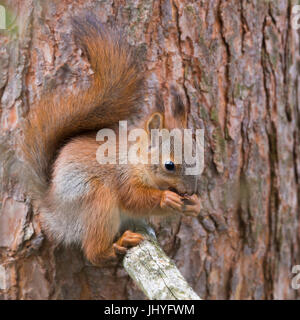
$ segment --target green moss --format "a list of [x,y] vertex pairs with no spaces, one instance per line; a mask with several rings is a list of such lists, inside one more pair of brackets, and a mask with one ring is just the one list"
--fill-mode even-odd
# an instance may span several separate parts
[[238,83],[237,83],[234,90],[234,95],[236,98],[240,98],[241,94],[241,85]]
[[270,56],[270,60],[273,66],[276,68],[278,60],[279,55],[278,46],[279,41],[278,36],[271,27],[267,30],[269,31],[268,33],[270,37],[270,39],[272,43],[272,52]]
[[276,68],[278,60],[277,55],[278,54],[272,54],[270,57],[271,62],[274,67]]
[[248,89],[245,85],[238,83],[236,83],[234,90],[234,94],[235,98],[240,99],[242,100],[246,98],[248,93]]
[[[219,152],[223,155],[225,155],[226,147],[226,141],[223,136],[221,130],[221,128],[216,128],[213,133],[213,138],[216,145],[216,152],[221,151]],[[222,157],[223,159],[223,156]]]
[[211,110],[210,116],[211,120],[217,123],[218,123],[219,119],[218,118],[218,113],[216,108],[214,106]]
[[185,13],[192,14],[194,15],[195,14],[195,10],[193,6],[191,5],[187,5],[184,10],[187,12]]
[[207,110],[203,107],[200,107],[200,115],[203,120],[208,120],[209,117],[208,116]]
[[198,42],[200,46],[201,47],[206,47],[205,40],[202,36],[203,35],[199,35],[198,39],[199,41]]
[[226,125],[225,130],[225,138],[226,140],[230,140],[229,130],[228,129]]
[[189,72],[188,66],[186,65],[184,69],[184,78],[187,79]]
[[207,77],[206,73],[204,72],[202,72],[201,75],[201,84],[204,84],[206,88],[207,87],[211,87],[212,79]]

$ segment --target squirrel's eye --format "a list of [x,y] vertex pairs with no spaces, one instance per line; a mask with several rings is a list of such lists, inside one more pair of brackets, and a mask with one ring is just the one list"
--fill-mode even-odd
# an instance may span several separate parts
[[175,169],[175,165],[172,161],[169,161],[165,162],[165,168],[169,171],[174,171]]

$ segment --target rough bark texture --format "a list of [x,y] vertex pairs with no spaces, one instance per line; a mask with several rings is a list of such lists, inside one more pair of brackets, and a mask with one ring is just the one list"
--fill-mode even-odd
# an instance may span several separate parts
[[[11,21],[16,14],[17,18],[7,33],[0,36],[0,69],[1,137],[15,150],[14,139],[21,120],[27,113],[32,102],[40,97],[45,88],[61,87],[63,92],[83,80],[85,63],[76,58],[67,18],[83,8],[90,8],[105,22],[121,24],[128,34],[131,42],[145,52],[150,86],[160,88],[169,109],[169,86],[176,83],[189,107],[189,127],[205,128],[205,170],[198,185],[203,208],[200,218],[180,217],[155,223],[159,242],[200,297],[204,299],[261,299],[298,298],[300,293],[291,288],[292,266],[300,263],[299,233],[300,177],[300,140],[299,33],[291,28],[291,8],[298,1],[278,0],[196,0],[131,0],[127,1],[63,0],[40,1],[36,0],[11,0],[6,2],[12,9]],[[10,176],[10,182],[6,185],[0,216],[0,299],[130,299],[145,298],[120,265],[98,268],[89,265],[77,249],[55,248],[44,236],[39,226],[38,211],[34,214],[30,203],[24,196],[13,176],[3,165],[1,172]]]

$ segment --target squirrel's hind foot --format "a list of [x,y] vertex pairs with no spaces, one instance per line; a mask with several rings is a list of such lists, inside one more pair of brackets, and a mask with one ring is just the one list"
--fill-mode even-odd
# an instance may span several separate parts
[[124,255],[126,254],[128,249],[132,247],[136,246],[144,240],[144,236],[138,233],[135,233],[129,230],[125,231],[118,241],[113,244],[113,247],[116,255]]

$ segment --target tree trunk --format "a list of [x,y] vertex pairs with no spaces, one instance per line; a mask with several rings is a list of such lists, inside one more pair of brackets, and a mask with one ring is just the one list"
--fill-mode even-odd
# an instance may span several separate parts
[[[40,1],[36,0],[8,0],[5,5],[8,19],[7,30],[0,31],[0,66],[1,140],[10,150],[1,151],[9,162],[16,147],[15,140],[22,118],[27,116],[31,104],[41,96],[46,88],[58,88],[60,92],[70,90],[85,79],[84,62],[74,55],[75,50],[68,18],[83,9],[90,9],[105,23],[121,25],[131,42],[145,52],[149,87],[159,87],[169,111],[170,84],[177,84],[189,110],[189,127],[205,129],[205,168],[198,185],[203,209],[199,218],[177,217],[167,220],[154,221],[159,242],[195,291],[203,299],[296,299],[300,292],[291,288],[292,267],[300,263],[299,233],[300,195],[299,181],[300,177],[300,75],[299,32],[291,27],[292,8],[298,1],[278,0],[229,0],[182,0],[131,0],[127,1],[65,0]],[[145,297],[129,277],[120,264],[101,268],[91,266],[77,249],[56,247],[47,239],[40,228],[38,212],[34,211],[15,178],[15,172],[7,170],[8,166],[3,162],[1,167],[2,178],[9,177],[3,188],[2,208],[0,214],[0,299],[136,299]]]

